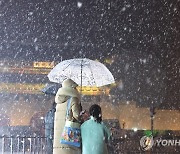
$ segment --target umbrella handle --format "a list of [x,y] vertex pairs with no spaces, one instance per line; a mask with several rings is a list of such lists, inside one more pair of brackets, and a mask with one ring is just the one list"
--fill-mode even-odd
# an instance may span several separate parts
[[82,71],[83,63],[82,65],[83,61],[83,58],[81,61],[81,95],[82,93]]
[[81,64],[81,82],[80,95],[80,99],[81,111],[82,109],[81,101],[82,93],[82,71],[83,63],[83,59],[82,57]]

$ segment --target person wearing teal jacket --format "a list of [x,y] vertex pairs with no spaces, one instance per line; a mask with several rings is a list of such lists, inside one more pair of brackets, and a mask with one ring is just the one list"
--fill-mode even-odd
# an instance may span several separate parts
[[91,106],[89,110],[90,118],[90,119],[84,122],[81,126],[82,147],[82,154],[108,154],[107,145],[106,145],[108,141],[110,138],[110,132],[108,128],[102,123],[102,119],[101,108],[99,105],[95,104]]

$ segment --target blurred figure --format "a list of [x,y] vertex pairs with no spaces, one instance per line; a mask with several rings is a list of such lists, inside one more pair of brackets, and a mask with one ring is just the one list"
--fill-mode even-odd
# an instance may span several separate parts
[[53,154],[81,154],[81,148],[74,147],[60,143],[61,135],[62,134],[65,123],[66,117],[67,103],[70,98],[71,98],[71,103],[69,117],[68,115],[67,120],[74,122],[79,122],[77,123],[81,124],[81,120],[80,113],[82,108],[80,104],[80,96],[78,90],[75,88],[78,86],[73,80],[69,79],[66,80],[62,82],[62,88],[59,88],[57,94],[56,92],[55,101],[57,103],[56,108],[55,118],[54,133],[54,139],[53,150]]
[[56,104],[57,103],[53,102],[51,109],[48,111],[45,117],[45,136],[47,140],[46,139],[47,143],[47,152],[48,154],[52,154],[53,152],[53,147],[54,131],[54,117],[56,110]]
[[102,117],[101,108],[99,105],[95,104],[91,106],[89,110],[90,118],[90,119],[84,122],[81,126],[82,144],[82,154],[108,154],[107,146],[106,144],[110,138],[110,132],[108,128],[102,123]]

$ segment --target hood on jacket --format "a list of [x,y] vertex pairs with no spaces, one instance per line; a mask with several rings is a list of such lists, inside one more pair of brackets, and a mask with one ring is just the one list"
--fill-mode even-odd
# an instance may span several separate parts
[[63,81],[62,86],[63,87],[68,87],[75,88],[79,85],[77,83],[70,79],[67,79]]
[[58,105],[59,104],[66,102],[70,97],[75,97],[79,100],[80,100],[80,96],[78,90],[74,88],[77,87],[77,84],[73,81],[70,79],[68,79],[66,80],[62,83],[62,88],[59,88],[57,94],[56,92],[55,101]]
[[55,101],[58,105],[59,104],[66,102],[70,97],[75,97],[80,100],[79,92],[75,89],[68,87],[66,87],[62,88],[64,87],[60,88],[59,89],[55,97]]

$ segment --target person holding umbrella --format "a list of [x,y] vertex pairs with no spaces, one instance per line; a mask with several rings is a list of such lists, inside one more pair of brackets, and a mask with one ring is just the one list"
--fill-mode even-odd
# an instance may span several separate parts
[[62,134],[65,123],[66,117],[67,104],[69,99],[71,98],[70,114],[69,113],[68,120],[70,121],[77,122],[81,124],[81,120],[80,113],[82,108],[80,104],[80,96],[78,90],[75,88],[79,85],[74,82],[74,81],[70,79],[66,79],[62,84],[62,87],[58,89],[58,90],[55,97],[55,102],[57,103],[56,108],[54,124],[54,137],[53,150],[53,154],[81,154],[81,148],[74,147],[60,143],[61,134]]
[[[56,110],[56,104],[57,103],[53,102],[51,107],[47,112],[45,116],[45,134],[47,146],[46,150],[48,154],[52,154],[53,152],[53,147],[54,131],[54,118]],[[45,94],[48,95],[55,97],[56,94],[59,88],[61,87],[60,84],[55,83],[51,84],[47,83],[49,84],[46,84],[44,88],[40,90]]]
[[57,103],[53,102],[52,106],[48,112],[46,113],[45,118],[45,135],[47,143],[47,152],[48,154],[52,154],[53,152],[53,146],[54,130],[54,115],[56,111],[56,104]]

